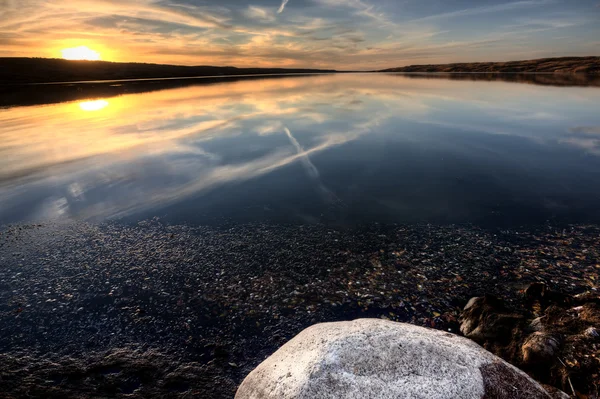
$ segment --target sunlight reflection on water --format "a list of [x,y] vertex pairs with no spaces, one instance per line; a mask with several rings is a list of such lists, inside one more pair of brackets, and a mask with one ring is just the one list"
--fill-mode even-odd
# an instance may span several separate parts
[[105,100],[94,100],[92,101],[87,101],[79,103],[79,107],[84,111],[92,112],[101,110],[105,108],[109,105],[109,102]]

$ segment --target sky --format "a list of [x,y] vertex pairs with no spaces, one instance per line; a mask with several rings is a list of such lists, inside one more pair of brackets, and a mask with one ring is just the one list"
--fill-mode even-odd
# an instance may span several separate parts
[[144,62],[189,65],[211,65],[247,67],[292,67],[333,68],[343,70],[369,70],[408,65],[456,62],[503,61],[561,56],[600,55],[600,0],[477,0],[131,0],[0,0],[0,57],[37,57],[60,58],[63,48],[86,46],[99,52],[103,60],[125,62]]

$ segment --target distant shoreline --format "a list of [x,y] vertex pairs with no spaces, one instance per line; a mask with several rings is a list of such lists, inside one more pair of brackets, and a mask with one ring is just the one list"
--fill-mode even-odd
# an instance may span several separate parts
[[371,71],[342,71],[330,69],[240,68],[228,66],[223,67],[211,66],[186,66],[138,63],[119,63],[103,61],[72,61],[60,59],[30,58],[0,58],[0,85],[45,84],[104,83],[117,83],[131,81],[149,81],[154,80],[243,77],[320,74],[390,72],[413,73],[456,73],[460,74],[479,73],[560,74],[600,74],[600,57],[568,57],[506,62],[460,63],[432,65],[415,65]]
[[414,72],[425,73],[536,73],[559,74],[600,74],[600,57],[596,56],[588,57],[570,57],[548,58],[530,60],[503,62],[484,62],[462,63],[419,65],[414,65],[385,69],[376,72],[397,72],[410,73]]
[[0,58],[0,84],[5,85],[28,84],[60,84],[138,81],[177,79],[245,77],[289,74],[293,75],[334,73],[339,71],[331,70],[310,69],[258,68],[246,68],[206,66],[185,66],[135,63],[117,63],[102,61],[72,61],[60,59],[26,58]]

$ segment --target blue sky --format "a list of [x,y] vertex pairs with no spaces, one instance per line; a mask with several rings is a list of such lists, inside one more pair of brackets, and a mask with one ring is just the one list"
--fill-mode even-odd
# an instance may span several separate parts
[[84,0],[0,0],[0,56],[26,56],[59,57],[62,48],[84,45],[100,52],[104,60],[133,61],[197,65],[211,65],[305,67],[369,70],[413,64],[480,61],[503,61],[557,56],[600,55],[600,0],[520,0],[514,1],[418,0]]

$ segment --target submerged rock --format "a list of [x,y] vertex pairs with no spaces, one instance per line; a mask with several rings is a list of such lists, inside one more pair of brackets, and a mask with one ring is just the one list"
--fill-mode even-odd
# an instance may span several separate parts
[[593,327],[588,327],[584,332],[585,336],[593,338],[597,338],[600,337],[600,333],[599,333],[598,329],[597,329]]
[[481,342],[488,339],[509,339],[511,336],[511,332],[516,325],[524,319],[521,315],[511,314],[504,307],[501,301],[495,297],[486,295],[487,296],[471,298],[465,307],[460,318],[461,323],[460,328],[461,333],[467,337],[476,341]]
[[557,355],[560,347],[560,340],[557,338],[549,334],[541,332],[534,332],[526,338],[522,346],[522,350],[523,362],[526,364],[535,364],[550,361]]
[[529,285],[529,286],[524,292],[524,299],[535,313],[542,313],[543,310],[553,305],[561,307],[567,306],[571,303],[573,299],[571,296],[561,292],[549,289],[545,283],[537,282]]
[[467,339],[448,333],[407,324],[374,319],[361,319],[350,322],[322,323],[306,329],[268,358],[247,376],[237,391],[236,399],[252,399],[275,398],[281,399],[352,398],[501,398],[549,398],[553,397],[540,385],[524,373]]
[[[545,283],[537,282],[530,285],[523,293],[522,301],[514,303],[510,310],[497,298],[488,296],[471,299],[460,316],[462,334],[475,340],[494,354],[523,369],[538,381],[583,397],[597,397],[600,365],[600,334],[597,329],[600,324],[600,304],[597,293],[593,291],[572,296],[568,294],[550,289]],[[514,323],[498,323],[511,319],[506,317],[512,315]]]
[[528,328],[531,331],[538,332],[543,330],[544,326],[543,321],[544,317],[538,317],[534,319],[529,323]]

